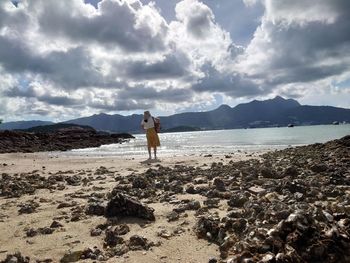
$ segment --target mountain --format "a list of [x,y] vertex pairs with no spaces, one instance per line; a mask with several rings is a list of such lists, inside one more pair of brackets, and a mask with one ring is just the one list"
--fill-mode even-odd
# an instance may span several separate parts
[[0,130],[5,130],[28,129],[33,127],[46,125],[53,124],[53,122],[45,121],[34,120],[32,121],[23,121],[11,122],[7,122],[0,124]]
[[39,133],[54,133],[59,131],[70,130],[79,130],[92,131],[96,131],[96,130],[89,126],[86,126],[74,124],[59,123],[57,124],[53,124],[37,126],[26,129],[21,129],[16,131],[30,132]]
[[[233,107],[226,105],[222,105],[216,109],[205,112],[188,112],[176,114],[169,116],[160,116],[162,128],[162,130],[167,130],[182,126],[195,127],[206,130],[215,129],[227,129],[242,128],[265,127],[287,126],[288,124],[303,125],[331,124],[335,121],[341,122],[345,121],[350,123],[350,109],[341,108],[326,106],[317,106],[301,105],[298,101],[291,99],[287,99],[277,96],[276,98],[260,101],[256,100]],[[129,116],[102,114],[66,121],[67,123],[90,126],[97,130],[124,133],[128,132],[133,133],[141,133],[140,123],[142,119],[142,115],[133,114]],[[0,125],[0,129],[4,127]]]
[[97,130],[109,131],[114,132],[120,132],[122,133],[127,132],[131,132],[135,133],[140,132],[140,125],[143,115],[139,115],[135,114],[128,116],[123,116],[118,114],[114,115],[110,115],[102,113],[101,114],[95,115],[88,117],[84,117],[64,122],[69,123],[88,126],[95,128]]
[[[240,104],[233,108],[227,105],[222,105],[215,110],[204,112],[189,112],[160,117],[163,130],[171,130],[172,128],[184,126],[197,127],[201,129],[226,129],[239,128],[287,126],[290,123],[297,125],[331,124],[335,121],[343,122],[342,121],[350,122],[350,109],[346,109],[327,106],[313,106],[301,105],[298,101],[291,99],[285,99],[278,96],[274,98],[262,101],[254,100],[248,103]],[[100,114],[68,121],[68,123],[73,123],[81,125],[87,125],[99,130],[105,130],[117,132],[128,132],[137,133],[141,132],[140,127],[140,121],[143,115],[134,115],[128,116]]]

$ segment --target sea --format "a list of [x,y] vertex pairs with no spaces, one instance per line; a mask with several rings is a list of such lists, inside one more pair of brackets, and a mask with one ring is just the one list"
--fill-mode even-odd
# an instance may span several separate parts
[[[340,138],[346,135],[350,135],[350,124],[344,124],[340,125],[327,125],[287,127],[244,129],[218,130],[187,132],[165,133],[159,133],[161,144],[158,152],[158,156],[186,156],[208,154],[218,155],[227,154],[233,154],[239,152],[249,153],[280,149],[316,143],[323,143],[327,141]],[[147,155],[146,138],[145,134],[137,134],[134,139],[124,143],[118,144],[105,145],[95,148],[78,149],[62,153],[63,155],[74,156],[104,157],[109,156],[119,156],[134,157]]]

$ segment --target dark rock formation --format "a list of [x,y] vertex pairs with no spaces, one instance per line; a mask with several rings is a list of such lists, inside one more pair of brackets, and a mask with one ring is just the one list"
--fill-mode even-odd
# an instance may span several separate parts
[[30,258],[28,257],[23,257],[19,251],[18,253],[16,253],[12,255],[6,255],[8,256],[4,259],[6,260],[1,261],[0,263],[28,263],[30,262]]
[[127,134],[116,134],[100,133],[92,129],[85,129],[78,127],[71,127],[73,128],[62,129],[54,132],[46,133],[38,133],[18,131],[0,131],[0,153],[27,152],[56,151],[65,151],[75,149],[93,147],[98,147],[105,144],[121,143],[134,136]]
[[154,213],[154,209],[151,208],[128,196],[124,194],[117,192],[111,199],[108,203],[106,208],[105,215],[107,217],[135,217],[148,220],[154,221],[155,219]]

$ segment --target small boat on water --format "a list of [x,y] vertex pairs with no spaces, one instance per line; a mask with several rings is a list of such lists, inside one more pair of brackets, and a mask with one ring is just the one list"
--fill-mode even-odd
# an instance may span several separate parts
[[295,126],[294,125],[294,124],[288,124],[287,128],[288,127],[290,128]]
[[339,125],[339,122],[338,121],[334,121],[333,124],[334,125]]

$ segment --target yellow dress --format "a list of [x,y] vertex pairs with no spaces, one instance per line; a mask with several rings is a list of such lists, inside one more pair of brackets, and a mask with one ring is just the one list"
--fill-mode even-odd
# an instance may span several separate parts
[[160,142],[159,137],[155,129],[156,128],[149,128],[148,130],[147,128],[146,134],[148,147],[152,147],[152,148],[160,146]]

